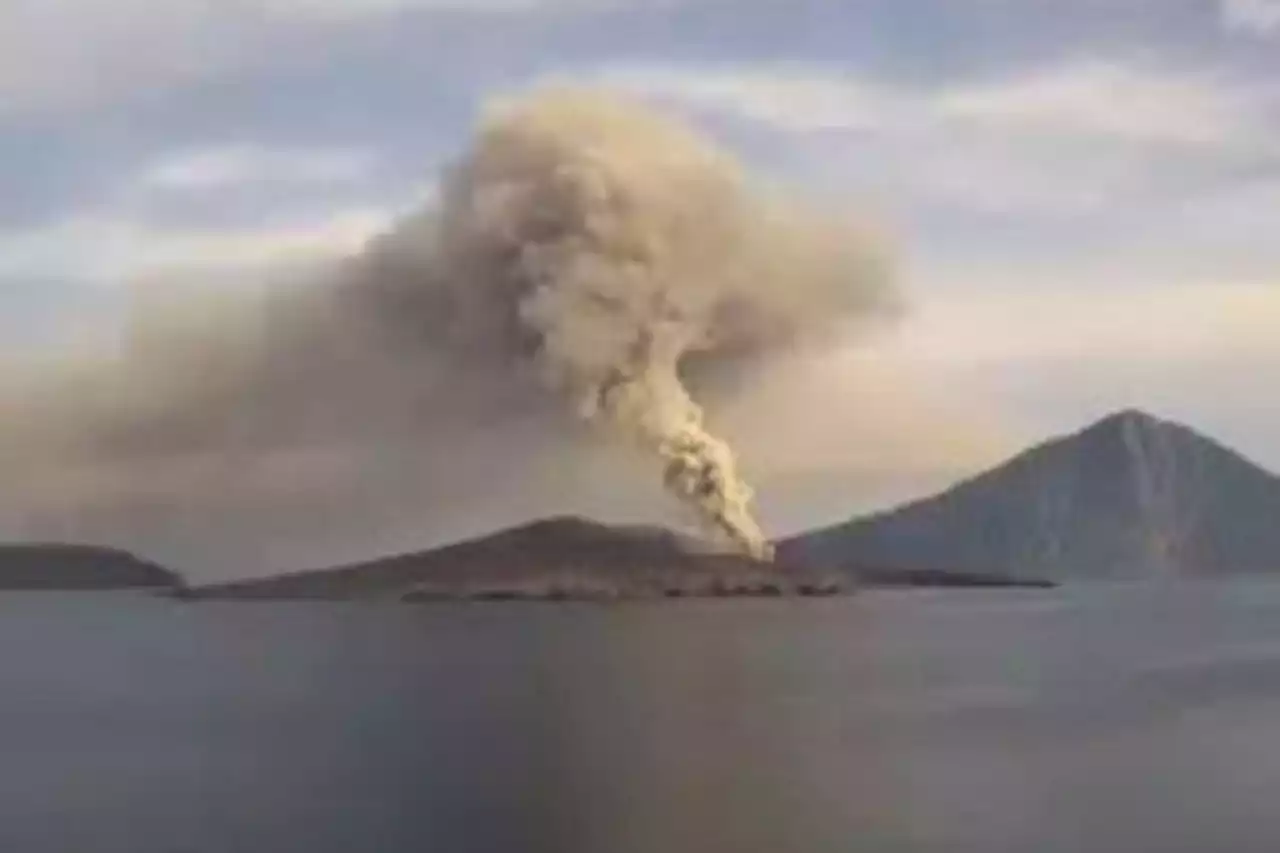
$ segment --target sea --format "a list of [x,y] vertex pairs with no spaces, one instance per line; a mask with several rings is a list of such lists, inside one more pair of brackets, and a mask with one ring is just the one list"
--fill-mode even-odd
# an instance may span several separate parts
[[1220,582],[1153,585],[1086,585],[1049,590],[873,591],[849,599],[681,601],[603,606],[574,604],[186,603],[139,594],[0,594],[0,851],[21,853],[802,853],[806,851],[928,851],[932,853],[1272,853],[1280,849],[1280,583]]

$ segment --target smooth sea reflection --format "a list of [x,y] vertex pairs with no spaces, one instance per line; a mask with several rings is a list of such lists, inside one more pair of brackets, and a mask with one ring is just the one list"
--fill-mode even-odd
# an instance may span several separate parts
[[147,597],[0,595],[0,850],[18,853],[398,853],[402,851],[608,853],[781,853],[785,851],[1118,852],[1280,851],[1280,586],[1262,583],[1165,587],[1086,587],[1062,590],[869,593],[852,600],[682,602],[614,607],[520,604],[471,605],[181,604]]

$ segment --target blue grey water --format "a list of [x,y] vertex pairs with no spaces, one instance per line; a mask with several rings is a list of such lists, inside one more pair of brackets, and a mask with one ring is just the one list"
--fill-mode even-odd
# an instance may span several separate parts
[[0,850],[18,853],[397,853],[401,851],[643,853],[866,851],[1159,853],[1280,850],[1280,584],[1079,587],[1050,591],[877,592],[847,600],[682,602],[612,607],[566,605],[184,604],[145,596],[0,595]]

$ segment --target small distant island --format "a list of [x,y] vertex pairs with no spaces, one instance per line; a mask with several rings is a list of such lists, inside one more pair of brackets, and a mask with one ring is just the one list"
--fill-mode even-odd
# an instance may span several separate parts
[[0,545],[0,591],[87,591],[125,589],[180,589],[185,585],[182,577],[174,572],[125,552],[114,549],[62,544],[25,544],[21,545]]

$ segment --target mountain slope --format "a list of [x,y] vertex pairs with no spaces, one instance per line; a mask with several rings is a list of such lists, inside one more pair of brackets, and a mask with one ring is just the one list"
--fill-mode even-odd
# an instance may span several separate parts
[[660,528],[609,526],[578,518],[563,517],[544,520],[434,550],[392,557],[352,566],[183,590],[184,597],[200,599],[489,598],[637,598],[691,595],[751,595],[832,594],[847,590],[849,583],[839,572],[821,573],[799,568],[782,568],[734,554],[706,553],[698,543]]
[[1131,410],[1108,418],[1076,434],[1035,447],[1003,465],[934,497],[884,513],[794,537],[779,544],[786,558],[892,566],[941,566],[962,571],[992,571],[1020,577],[1059,580],[1103,578],[1112,579],[1206,576],[1280,571],[1280,479],[1221,445],[1185,427]]
[[126,553],[110,549],[84,546],[45,544],[0,545],[0,590],[104,590],[108,589],[181,587],[183,582],[179,575]]

